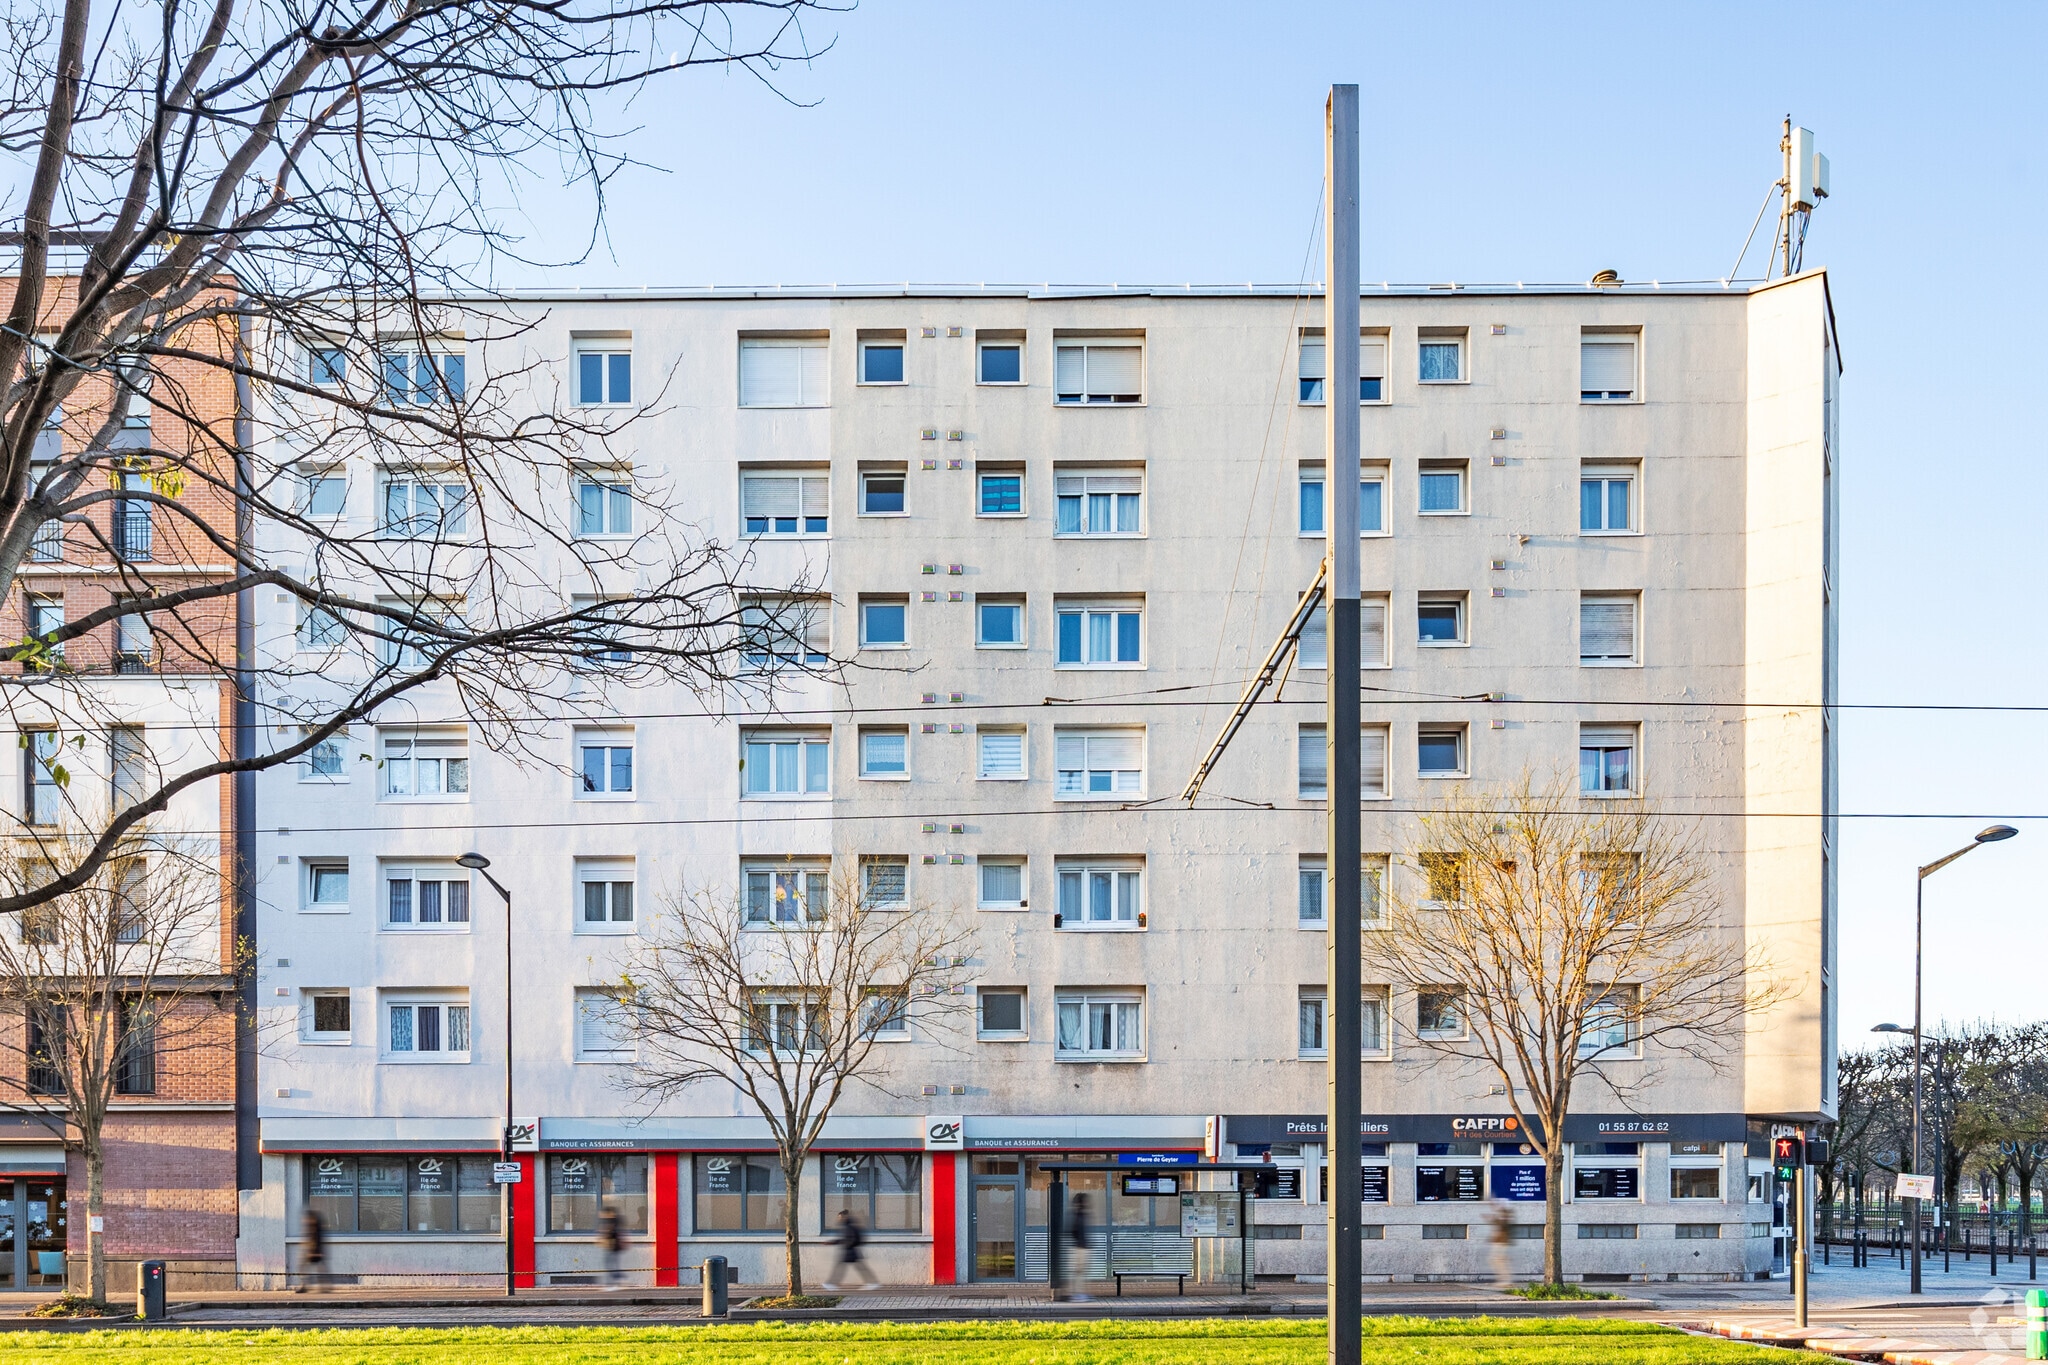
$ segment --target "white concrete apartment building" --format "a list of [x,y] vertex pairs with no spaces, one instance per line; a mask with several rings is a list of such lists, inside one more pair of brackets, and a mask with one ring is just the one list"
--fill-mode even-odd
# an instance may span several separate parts
[[[845,1202],[859,1209],[884,1280],[945,1283],[1045,1276],[1045,1160],[1088,1156],[1265,1157],[1292,1173],[1258,1212],[1260,1274],[1320,1271],[1323,929],[1320,666],[1311,640],[1277,704],[1258,707],[1193,810],[1174,799],[1322,557],[1321,299],[1264,289],[832,288],[519,295],[496,305],[535,322],[518,361],[547,360],[535,401],[660,402],[630,430],[631,462],[559,497],[699,523],[755,552],[758,577],[817,575],[830,590],[811,647],[860,665],[782,695],[778,712],[734,715],[675,690],[631,696],[607,723],[535,723],[546,765],[496,755],[421,696],[405,715],[352,736],[329,773],[272,772],[258,780],[260,995],[280,1029],[260,1086],[264,1186],[244,1201],[244,1270],[281,1270],[308,1202],[326,1218],[332,1272],[493,1273],[505,1256],[488,1165],[502,1122],[505,922],[495,895],[452,862],[474,846],[516,892],[513,996],[520,1113],[539,1119],[518,1200],[518,1265],[531,1283],[592,1273],[596,1209],[611,1201],[634,1234],[627,1265],[661,1283],[716,1252],[754,1283],[779,1274],[782,1189],[763,1126],[728,1092],[646,1112],[619,1087],[631,1044],[579,1026],[579,990],[610,978],[622,946],[673,889],[717,886],[759,897],[833,868],[974,921],[976,1018],[957,1032],[892,1040],[891,1091],[857,1090],[836,1112],[799,1201],[809,1237]],[[1365,842],[1390,878],[1414,813],[1448,790],[1554,771],[1697,823],[1716,860],[1728,931],[1766,951],[1797,989],[1709,1067],[1674,1057],[1606,1062],[1631,1095],[1583,1094],[1565,1207],[1573,1274],[1732,1277],[1770,1269],[1781,1215],[1764,1157],[1771,1123],[1833,1113],[1833,828],[1835,333],[1823,273],[1760,285],[1384,288],[1363,298],[1368,764]],[[1507,1110],[1483,1075],[1438,1066],[1418,1046],[1414,983],[1386,982],[1367,1025],[1366,1273],[1391,1279],[1484,1274],[1487,1199],[1541,1199],[1541,1171],[1518,1143],[1473,1138]],[[1174,1207],[1100,1186],[1109,1238],[1178,1225]],[[365,527],[383,504],[377,469],[348,469],[343,517]],[[292,619],[260,620],[262,648],[291,648]]]

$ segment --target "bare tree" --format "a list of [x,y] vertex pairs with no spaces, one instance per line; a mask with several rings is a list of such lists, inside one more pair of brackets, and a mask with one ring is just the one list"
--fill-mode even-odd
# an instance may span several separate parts
[[[217,1055],[236,1027],[234,977],[243,948],[224,944],[219,860],[209,841],[130,835],[119,841],[85,884],[37,904],[0,930],[0,1005],[13,1038],[0,1053],[0,1107],[31,1115],[85,1161],[89,1299],[103,1304],[107,1290],[104,1242],[105,1158],[109,1119],[119,1114],[121,1096],[155,1094],[161,1072],[177,1072],[180,1055]],[[0,886],[13,895],[30,896],[54,874],[50,857],[65,840],[53,836],[34,846],[9,841],[0,848]],[[91,842],[91,832],[68,836],[73,845]]]
[[1837,1119],[1831,1127],[1828,1160],[1815,1165],[1818,1199],[1824,1239],[1834,1234],[1835,1208],[1847,1192],[1860,1201],[1869,1176],[1875,1172],[1896,1173],[1908,1144],[1911,1099],[1909,1050],[1882,1046],[1842,1054],[1837,1060]]
[[893,1041],[924,1032],[928,1043],[973,1011],[965,985],[975,938],[947,911],[898,898],[900,891],[794,863],[737,894],[697,893],[667,896],[616,986],[621,1014],[638,1038],[637,1066],[627,1085],[648,1103],[665,1101],[704,1084],[731,1088],[758,1112],[775,1140],[783,1184],[787,1294],[802,1295],[799,1194],[804,1165],[830,1114],[850,1086],[892,1094]]
[[[123,638],[148,636],[194,671],[235,680],[244,745],[164,774],[78,840],[67,840],[49,878],[0,895],[3,914],[85,887],[134,829],[196,783],[293,762],[317,763],[338,733],[426,683],[445,682],[488,740],[509,742],[534,710],[565,697],[602,661],[605,687],[659,679],[712,688],[734,676],[742,561],[700,527],[642,515],[593,539],[577,481],[629,486],[612,446],[662,394],[644,373],[629,409],[560,403],[560,361],[535,345],[542,313],[483,301],[504,264],[570,264],[597,238],[608,180],[628,163],[618,139],[635,93],[668,74],[705,65],[765,82],[824,49],[802,26],[822,0],[432,0],[395,6],[370,0],[169,0],[146,11],[68,0],[0,18],[0,155],[14,160],[21,188],[0,210],[0,246],[13,256],[0,307],[0,600],[13,604],[25,575],[87,563],[112,570],[79,608],[24,623],[13,653],[24,674],[0,683],[0,706],[107,720],[90,675],[135,666]],[[522,199],[583,195],[592,231],[544,263],[511,233]],[[235,638],[236,604],[259,589],[297,604],[300,649],[250,649]],[[381,470],[374,515],[334,518],[346,468]]]
[[1782,996],[1759,961],[1745,954],[1739,928],[1724,921],[1710,860],[1692,835],[1626,801],[1586,801],[1563,780],[1540,785],[1526,776],[1517,787],[1454,798],[1421,817],[1409,858],[1422,872],[1418,884],[1391,878],[1385,926],[1365,935],[1364,964],[1370,976],[1418,992],[1416,1043],[1444,1058],[1461,1061],[1500,1079],[1515,1119],[1546,1166],[1545,1281],[1563,1284],[1561,1213],[1567,1115],[1581,1085],[1627,1089],[1603,1063],[1624,1057],[1682,1056],[1718,1067],[1731,1034]]

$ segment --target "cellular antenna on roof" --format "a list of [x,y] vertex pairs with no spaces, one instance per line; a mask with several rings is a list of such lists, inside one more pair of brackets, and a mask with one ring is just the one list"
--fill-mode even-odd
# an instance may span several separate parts
[[1789,114],[1784,120],[1780,148],[1783,159],[1781,176],[1767,193],[1736,263],[1726,278],[1736,279],[1772,195],[1781,197],[1781,212],[1764,278],[1777,273],[1790,277],[1802,268],[1805,238],[1813,207],[1829,195],[1829,159],[1815,150],[1815,136],[1809,129],[1793,127]]

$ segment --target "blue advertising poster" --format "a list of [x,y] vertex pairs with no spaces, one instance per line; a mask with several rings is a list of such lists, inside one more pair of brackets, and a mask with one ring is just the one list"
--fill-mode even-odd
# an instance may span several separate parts
[[1544,1166],[1532,1165],[1494,1165],[1490,1171],[1492,1197],[1499,1200],[1523,1202],[1544,1200],[1546,1194]]

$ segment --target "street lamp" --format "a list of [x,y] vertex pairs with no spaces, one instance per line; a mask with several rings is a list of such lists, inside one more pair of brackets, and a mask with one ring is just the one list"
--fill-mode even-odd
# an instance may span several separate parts
[[[514,1159],[512,1147],[514,1123],[512,1028],[512,961],[513,957],[512,900],[510,891],[489,873],[490,861],[483,855],[474,851],[461,854],[456,860],[459,866],[479,874],[503,898],[506,915],[505,948],[506,981],[505,993],[505,1114],[501,1140],[501,1159],[508,1162]],[[508,1298],[515,1294],[515,1253],[514,1224],[516,1200],[512,1185],[504,1186],[503,1222],[505,1234],[506,1275],[505,1292]]]
[[[1974,842],[1917,869],[1915,923],[1915,977],[1913,1022],[1910,1030],[1894,1024],[1880,1024],[1871,1031],[1879,1033],[1910,1033],[1913,1039],[1914,1073],[1910,1173],[1917,1173],[1921,1158],[1922,1112],[1922,941],[1924,883],[1929,876],[1984,844],[1999,842],[2015,837],[2019,831],[2012,826],[2000,824],[1988,827],[1976,834]],[[1911,1255],[1910,1294],[1922,1293],[1921,1241],[1919,1210],[1920,1200],[1914,1198],[1911,1210]]]

